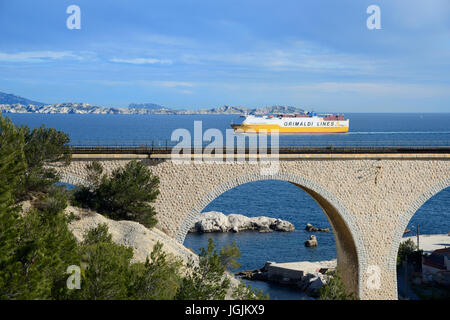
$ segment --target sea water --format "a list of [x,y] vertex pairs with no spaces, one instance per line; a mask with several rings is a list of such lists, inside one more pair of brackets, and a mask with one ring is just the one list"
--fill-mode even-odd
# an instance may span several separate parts
[[[322,229],[330,226],[323,212],[310,196],[297,187],[285,181],[268,180],[244,184],[226,192],[209,204],[203,211],[219,211],[226,214],[237,213],[252,217],[257,216],[265,216],[284,219],[294,224],[296,231],[267,233],[249,232],[213,234],[188,234],[183,244],[198,252],[200,248],[205,246],[211,236],[219,247],[234,241],[239,247],[242,255],[239,261],[242,265],[235,271],[261,268],[266,261],[282,262],[331,260],[336,258],[336,249],[333,233],[316,233],[319,245],[315,248],[306,248],[303,243],[311,235],[303,229],[308,222]],[[42,126],[53,127],[66,132],[74,145],[157,145],[161,146],[175,144],[171,139],[172,132],[176,129],[183,128],[193,133],[194,121],[201,121],[203,132],[210,128],[217,128],[225,135],[225,130],[230,128],[230,123],[242,121],[238,115],[116,115],[38,114],[7,114],[15,124],[26,125],[32,128]],[[392,145],[450,145],[450,114],[361,114],[346,114],[350,121],[350,130],[348,134],[332,135],[280,135],[280,145],[372,145],[377,146]],[[450,187],[436,195],[421,207],[409,222],[408,227],[411,231],[408,235],[414,235],[418,224],[421,234],[446,233],[450,231]],[[268,283],[251,281],[252,285],[270,294],[271,299],[298,299],[307,297],[294,289]]]

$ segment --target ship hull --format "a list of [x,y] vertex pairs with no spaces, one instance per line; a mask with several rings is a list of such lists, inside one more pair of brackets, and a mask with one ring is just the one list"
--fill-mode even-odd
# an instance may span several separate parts
[[284,133],[318,133],[322,134],[329,133],[344,133],[348,132],[349,128],[348,126],[324,127],[316,126],[306,127],[292,127],[276,125],[262,124],[233,124],[232,127],[236,132],[249,133],[269,133],[273,132]]

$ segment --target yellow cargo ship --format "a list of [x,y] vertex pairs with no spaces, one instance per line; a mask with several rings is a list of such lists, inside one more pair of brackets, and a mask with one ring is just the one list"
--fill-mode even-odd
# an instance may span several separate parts
[[329,114],[319,115],[309,111],[308,113],[292,115],[284,115],[280,114],[276,115],[258,116],[250,115],[240,124],[231,124],[232,128],[237,132],[248,133],[268,133],[272,132],[287,133],[305,133],[309,134],[318,133],[346,133],[349,129],[349,120],[345,119],[344,115],[337,115]]

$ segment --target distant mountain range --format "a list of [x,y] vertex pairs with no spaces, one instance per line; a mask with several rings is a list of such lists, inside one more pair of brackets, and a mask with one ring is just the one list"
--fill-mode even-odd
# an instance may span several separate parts
[[47,104],[30,100],[19,96],[0,92],[0,112],[15,113],[34,113],[57,114],[238,114],[242,115],[249,114],[254,114],[259,115],[263,114],[286,113],[303,113],[304,109],[288,106],[274,106],[259,108],[249,108],[238,106],[225,106],[208,109],[193,110],[168,108],[154,103],[132,103],[126,108],[95,106],[85,103],[72,103],[74,102],[55,104]]
[[133,103],[129,104],[128,108],[141,108],[145,109],[154,110],[163,109],[164,107],[160,105],[152,103]]
[[0,104],[13,104],[32,105],[41,106],[45,105],[45,103],[33,101],[22,97],[11,94],[0,92]]

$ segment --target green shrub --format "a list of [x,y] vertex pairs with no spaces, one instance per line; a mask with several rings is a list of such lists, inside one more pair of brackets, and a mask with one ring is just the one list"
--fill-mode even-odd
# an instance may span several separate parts
[[221,261],[223,261],[217,251],[211,237],[209,240],[207,248],[201,248],[199,256],[198,266],[192,261],[187,265],[194,272],[189,272],[183,280],[177,294],[176,299],[183,300],[223,300],[230,286],[230,280],[224,276],[226,268]]
[[66,190],[65,186],[53,186],[48,189],[47,193],[38,197],[34,202],[34,207],[42,211],[52,212],[52,214],[56,214],[62,211],[67,207],[70,195],[70,193]]
[[357,298],[354,293],[349,293],[344,284],[342,278],[339,268],[331,272],[328,272],[327,282],[323,285],[319,291],[319,300],[356,300]]
[[103,172],[103,168],[102,164],[98,161],[91,161],[93,162],[89,163],[85,166],[86,168],[86,179],[90,185],[91,189],[93,190],[97,189],[100,185],[102,178]]
[[[68,217],[61,211],[56,211],[54,207],[43,207],[39,209],[31,209],[27,214],[16,221],[17,225],[18,240],[10,263],[16,267],[16,271],[9,271],[9,275],[13,280],[4,286],[10,294],[9,299],[56,299],[68,295],[65,283],[67,276],[64,272],[69,265],[79,265],[80,262],[75,238],[68,228]],[[46,203],[58,202],[54,200],[42,199]]]
[[417,247],[415,243],[410,239],[406,240],[408,241],[401,242],[399,248],[397,258],[397,265],[401,265],[406,258],[408,256],[417,251]]
[[182,264],[181,260],[167,255],[162,249],[162,244],[158,242],[154,247],[150,256],[150,259],[147,259],[145,263],[136,263],[130,266],[130,279],[129,296],[131,299],[142,300],[170,300],[174,298],[180,285],[181,277],[181,270]]
[[262,292],[262,290],[252,288],[252,286],[251,285],[247,285],[243,282],[242,282],[233,290],[232,297],[235,300],[267,300],[269,299],[269,295]]
[[89,230],[84,234],[83,241],[79,247],[79,251],[81,259],[81,276],[81,289],[73,290],[71,298],[87,300],[96,300],[127,299],[127,287],[128,283],[130,262],[133,256],[133,249],[125,246],[114,243],[111,236],[108,231],[106,224],[101,224]]
[[83,240],[83,245],[94,245],[100,243],[112,243],[112,235],[109,233],[107,224],[100,224],[95,227],[88,230],[85,234]]
[[235,242],[233,240],[232,244],[228,244],[224,246],[220,249],[220,261],[223,266],[227,269],[236,269],[240,267],[240,263],[236,261],[241,257],[241,253]]
[[87,165],[90,186],[79,187],[74,194],[74,204],[82,206],[88,207],[115,220],[132,220],[137,221],[150,228],[154,226],[157,222],[155,217],[156,213],[150,203],[155,201],[158,194],[159,179],[148,170],[145,165],[140,162],[134,160],[126,164],[124,168],[120,168],[113,171],[110,178],[106,175],[101,175],[103,170],[100,164],[94,162]]

